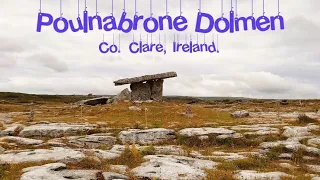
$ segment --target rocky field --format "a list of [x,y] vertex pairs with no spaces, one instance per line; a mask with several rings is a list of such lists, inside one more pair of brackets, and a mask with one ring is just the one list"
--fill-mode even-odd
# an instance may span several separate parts
[[194,101],[187,106],[187,102],[180,99],[163,102],[118,102],[110,104],[91,106],[73,104],[47,100],[39,100],[33,103],[27,103],[7,100],[0,103],[0,179],[7,180],[19,179],[24,180],[66,180],[70,179],[85,180],[157,179],[183,179],[194,180],[207,179],[211,180],[224,179],[252,180],[257,179],[288,180],[295,179],[320,180],[320,100],[291,101],[279,102],[263,100],[209,101]]

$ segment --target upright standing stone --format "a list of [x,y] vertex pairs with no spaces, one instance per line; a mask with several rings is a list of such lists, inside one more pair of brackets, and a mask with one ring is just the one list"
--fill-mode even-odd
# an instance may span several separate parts
[[134,101],[143,101],[150,100],[151,94],[150,84],[146,83],[134,83],[130,85],[131,93],[131,100]]
[[150,84],[151,90],[151,100],[160,101],[162,100],[163,88],[163,84],[164,80],[162,79],[157,79],[159,80],[149,81],[147,82]]

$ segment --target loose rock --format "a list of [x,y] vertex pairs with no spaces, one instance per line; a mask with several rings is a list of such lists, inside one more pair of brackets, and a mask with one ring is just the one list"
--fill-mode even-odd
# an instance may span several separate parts
[[249,116],[249,112],[244,110],[240,111],[236,111],[232,113],[231,112],[231,116],[237,118],[241,118],[248,117]]
[[131,93],[128,88],[127,88],[123,90],[117,95],[112,98],[113,102],[125,101],[126,100],[131,100]]
[[141,108],[136,106],[131,106],[130,105],[129,110],[136,111],[141,111]]

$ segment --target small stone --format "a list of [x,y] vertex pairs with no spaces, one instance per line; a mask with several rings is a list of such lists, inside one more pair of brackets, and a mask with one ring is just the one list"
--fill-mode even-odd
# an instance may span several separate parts
[[248,117],[249,116],[249,112],[244,110],[240,111],[236,111],[232,113],[231,112],[231,116],[237,118],[241,118]]
[[279,163],[279,166],[283,168],[290,169],[296,169],[299,168],[288,163]]
[[131,106],[130,105],[129,110],[136,111],[141,111],[141,108],[136,106]]
[[121,174],[125,174],[128,168],[128,166],[122,165],[110,165],[110,169],[113,171],[117,172]]
[[199,136],[198,138],[201,140],[205,140],[209,139],[209,136],[203,135],[205,136]]

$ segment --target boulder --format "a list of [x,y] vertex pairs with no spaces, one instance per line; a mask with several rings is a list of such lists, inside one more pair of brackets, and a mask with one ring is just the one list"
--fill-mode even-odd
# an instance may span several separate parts
[[143,163],[138,167],[134,168],[131,172],[136,176],[141,179],[145,179],[150,178],[148,179],[156,178],[164,180],[179,179],[186,179],[199,180],[205,178],[206,174],[204,169],[214,169],[218,163],[208,160],[204,160],[193,158],[181,156],[165,155],[150,155],[143,157],[148,161]]
[[78,161],[85,157],[85,155],[81,152],[76,150],[63,148],[59,147],[55,147],[51,149],[37,149],[33,150],[15,151],[6,151],[5,154],[0,154],[0,163],[3,164],[7,163],[10,164],[14,164],[28,162],[34,162],[50,160],[55,161]]
[[111,102],[116,102],[128,100],[131,100],[131,93],[128,88],[127,88],[123,90],[118,94],[112,98],[113,101]]
[[25,127],[19,134],[19,136],[26,137],[49,137],[53,138],[57,137],[68,136],[83,134],[86,134],[89,130],[94,129],[93,127],[86,125],[75,124],[57,123],[54,123],[50,124],[37,124]]
[[163,141],[170,140],[175,138],[175,131],[173,130],[161,128],[156,128],[152,129],[141,130],[137,129],[132,129],[125,131],[121,131],[119,135],[119,139],[125,144],[127,143],[131,144],[135,143],[142,144],[155,144]]
[[232,113],[231,114],[232,117],[237,118],[241,118],[248,117],[249,116],[249,112],[244,110],[240,111],[236,111]]

